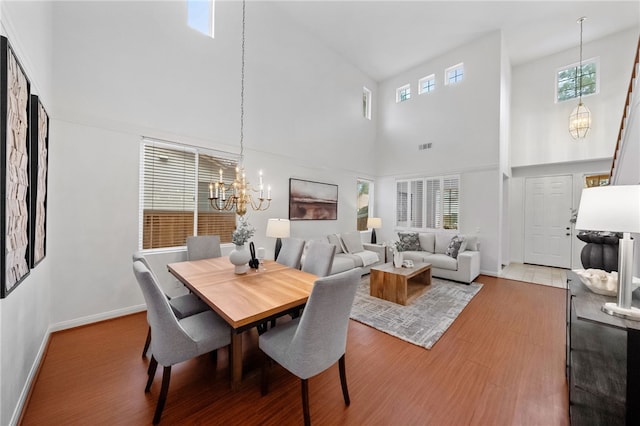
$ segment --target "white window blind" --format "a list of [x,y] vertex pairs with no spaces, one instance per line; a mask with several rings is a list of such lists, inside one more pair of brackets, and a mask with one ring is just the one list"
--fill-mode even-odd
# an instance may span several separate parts
[[433,177],[409,180],[399,180],[395,183],[397,187],[396,202],[396,224],[397,228],[418,229],[458,229],[459,207],[459,176],[448,176],[446,177]]
[[219,179],[219,169],[223,170],[224,180],[229,184],[235,175],[236,160],[201,153],[197,148],[148,139],[144,139],[141,148],[140,213],[139,248],[148,249],[179,247],[185,245],[187,236],[194,235],[220,235],[221,242],[231,242],[231,233],[235,228],[235,212],[218,212],[210,207],[208,198],[209,182]]

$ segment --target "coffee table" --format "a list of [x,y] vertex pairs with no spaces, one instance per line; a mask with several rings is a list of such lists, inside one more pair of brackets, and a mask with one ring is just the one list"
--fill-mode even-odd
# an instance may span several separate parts
[[431,284],[431,264],[427,263],[417,263],[411,268],[402,267],[400,268],[395,268],[392,263],[386,263],[382,265],[372,267],[370,275],[370,295],[402,305],[407,305],[420,294]]

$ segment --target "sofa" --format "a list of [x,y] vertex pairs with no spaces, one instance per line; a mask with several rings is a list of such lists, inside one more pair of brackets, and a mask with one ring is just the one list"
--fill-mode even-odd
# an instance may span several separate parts
[[399,239],[395,244],[396,249],[401,253],[403,260],[411,260],[415,262],[423,262],[432,264],[432,276],[470,284],[480,273],[480,259],[479,243],[476,236],[456,234],[449,232],[398,232]]
[[[372,266],[383,264],[386,260],[386,249],[383,245],[371,244],[362,242],[360,232],[355,231],[343,234],[331,234],[318,240],[332,244],[336,246],[336,252],[331,271],[331,275],[350,270],[358,267],[362,268],[362,275],[368,274]],[[304,253],[301,262],[304,265]]]

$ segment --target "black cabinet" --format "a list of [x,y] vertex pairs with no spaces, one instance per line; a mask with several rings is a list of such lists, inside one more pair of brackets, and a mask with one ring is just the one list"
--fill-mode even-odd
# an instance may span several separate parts
[[[574,273],[568,272],[567,308],[567,375],[569,391],[571,425],[640,425],[639,371],[640,349],[640,322],[631,321],[606,314],[600,310],[605,302],[615,302],[615,298],[595,294],[583,285]],[[634,292],[634,305],[640,305]]]

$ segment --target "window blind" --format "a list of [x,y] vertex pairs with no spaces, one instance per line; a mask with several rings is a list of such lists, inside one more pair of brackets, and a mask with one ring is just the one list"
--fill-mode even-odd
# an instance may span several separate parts
[[427,229],[459,229],[459,176],[448,176],[444,177],[433,177],[409,180],[396,180],[396,226],[400,228]]

